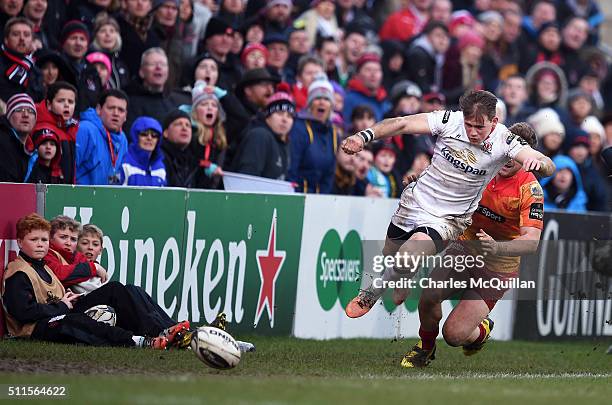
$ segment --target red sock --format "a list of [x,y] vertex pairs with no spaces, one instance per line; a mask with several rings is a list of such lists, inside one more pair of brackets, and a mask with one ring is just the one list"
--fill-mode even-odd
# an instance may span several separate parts
[[486,330],[482,323],[478,325],[479,331],[479,337],[473,342],[471,343],[480,343],[484,341],[486,334]]
[[438,328],[433,331],[427,331],[421,328],[419,330],[419,335],[422,341],[422,348],[425,350],[432,350],[435,344],[435,341],[439,332]]

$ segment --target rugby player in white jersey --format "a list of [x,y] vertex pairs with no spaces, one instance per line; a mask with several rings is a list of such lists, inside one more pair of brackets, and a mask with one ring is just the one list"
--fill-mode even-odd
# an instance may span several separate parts
[[347,154],[359,153],[368,142],[400,134],[429,134],[437,136],[432,163],[417,180],[404,189],[398,206],[389,225],[383,251],[384,256],[402,257],[401,262],[386,270],[379,279],[374,278],[372,283],[360,292],[345,308],[346,315],[352,318],[361,317],[369,311],[384,292],[390,282],[413,277],[417,269],[416,260],[406,260],[405,257],[433,255],[443,251],[446,241],[456,240],[471,223],[471,216],[476,209],[487,184],[510,159],[519,162],[525,171],[534,172],[543,177],[548,177],[554,173],[555,167],[551,159],[530,147],[523,139],[512,134],[496,117],[497,98],[488,91],[472,91],[463,96],[459,103],[461,111],[440,111],[386,119],[365,130],[346,138],[341,146]]

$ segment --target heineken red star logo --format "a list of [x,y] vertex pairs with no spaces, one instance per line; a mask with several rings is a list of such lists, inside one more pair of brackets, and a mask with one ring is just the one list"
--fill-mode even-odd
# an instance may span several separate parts
[[276,250],[276,224],[277,218],[275,209],[273,213],[269,236],[267,249],[256,251],[256,255],[257,263],[261,280],[261,283],[254,324],[256,327],[266,306],[270,322],[270,327],[274,326],[275,288],[275,284],[280,272],[286,256],[286,252]]

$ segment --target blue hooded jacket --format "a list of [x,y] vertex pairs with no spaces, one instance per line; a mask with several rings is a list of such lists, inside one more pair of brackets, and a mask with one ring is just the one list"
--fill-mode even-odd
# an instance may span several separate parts
[[[328,194],[332,193],[336,167],[336,150],[340,143],[342,136],[341,130],[336,127],[329,121],[325,124],[313,119],[307,111],[302,111],[295,120],[289,135],[289,143],[291,152],[288,179],[297,184],[296,192]],[[309,132],[309,127],[312,132],[312,138]]]
[[100,118],[97,114],[94,108],[90,108],[81,113],[80,117],[81,121],[76,138],[76,150],[77,184],[86,185],[100,185],[119,184],[119,170],[123,162],[128,149],[127,140],[123,131],[118,133],[110,132],[110,135],[114,153],[116,157],[115,165],[113,167],[107,133],[105,128]]
[[[150,117],[143,116],[136,119],[133,124],[130,131],[131,143],[124,161],[119,171],[120,180],[122,185],[139,186],[151,186],[162,187],[167,185],[165,166],[163,160],[164,157],[161,149],[162,135],[162,128],[158,121]],[[149,129],[156,131],[159,135],[155,150],[151,153],[144,150],[139,146],[139,133]]]
[[544,209],[560,209],[555,203],[549,194],[546,187],[554,177],[559,170],[566,169],[570,169],[573,174],[576,187],[576,193],[570,201],[565,210],[571,212],[586,212],[587,196],[584,190],[582,179],[578,168],[574,161],[570,158],[564,155],[557,155],[552,159],[556,166],[556,171],[552,176],[542,179],[540,182],[542,186],[544,194]]

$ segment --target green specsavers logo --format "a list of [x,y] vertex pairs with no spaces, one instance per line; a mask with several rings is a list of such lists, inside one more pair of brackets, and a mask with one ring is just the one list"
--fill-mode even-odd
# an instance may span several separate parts
[[356,231],[352,230],[347,233],[343,241],[336,230],[332,229],[326,233],[321,242],[317,259],[316,278],[317,293],[320,305],[325,310],[329,312],[334,306],[338,299],[343,308],[356,296],[360,288],[363,263],[363,258],[361,240],[359,235]]

